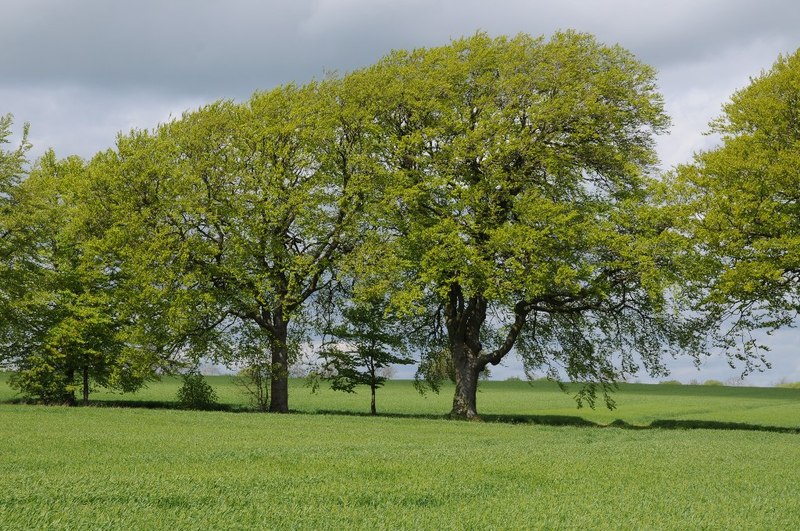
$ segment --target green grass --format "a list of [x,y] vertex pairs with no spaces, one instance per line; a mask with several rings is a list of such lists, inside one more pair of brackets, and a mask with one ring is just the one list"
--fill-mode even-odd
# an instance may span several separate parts
[[[646,426],[659,421],[700,421],[800,428],[800,388],[760,388],[688,385],[621,384],[614,396],[618,408],[609,411],[600,403],[596,409],[585,407],[578,410],[570,392],[564,393],[553,382],[539,381],[533,383],[488,381],[481,383],[478,395],[478,410],[489,420],[503,420],[550,424],[608,424],[619,420],[635,426]],[[390,416],[442,417],[450,411],[454,387],[445,385],[439,394],[429,393],[423,396],[415,391],[410,381],[389,381],[377,394],[378,413]],[[292,410],[307,413],[332,412],[358,414],[367,413],[369,409],[369,396],[367,388],[360,388],[360,392],[349,394],[322,388],[314,395],[301,379],[290,381],[290,406]],[[117,394],[101,390],[90,395],[94,405],[115,404],[163,406],[177,407],[177,392],[181,384],[180,378],[167,377],[134,394]],[[235,410],[248,409],[248,398],[229,376],[212,376],[207,379],[216,392],[223,407]],[[7,385],[5,375],[0,374],[0,402],[14,399],[15,395]]]
[[[766,431],[769,427],[800,428],[800,390],[688,386],[624,385],[616,396],[618,410],[577,410],[570,397],[548,383],[485,382],[479,395],[479,409],[490,422],[471,423],[442,420],[449,407],[452,389],[420,398],[408,382],[391,382],[378,393],[379,418],[360,415],[368,409],[368,394],[347,395],[324,390],[315,396],[294,381],[290,399],[295,415],[182,411],[167,409],[0,405],[0,529],[378,529],[382,528],[443,529],[610,528],[636,529],[737,528],[794,529],[800,524],[799,434]],[[167,379],[134,396],[141,402],[173,400],[180,381]],[[210,378],[221,400],[233,408],[247,402],[227,377]],[[689,421],[712,427],[768,428],[762,429],[638,429],[596,428],[620,419],[627,425],[690,426]],[[4,383],[0,382],[0,401],[13,398]],[[121,396],[98,393],[96,399],[119,400]]]

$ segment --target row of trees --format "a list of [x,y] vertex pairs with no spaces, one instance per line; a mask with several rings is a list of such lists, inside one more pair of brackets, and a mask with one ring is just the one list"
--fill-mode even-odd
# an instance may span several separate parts
[[[452,415],[476,417],[476,389],[480,373],[515,352],[528,370],[583,383],[577,398],[593,404],[599,389],[607,401],[615,381],[643,368],[653,375],[664,375],[663,356],[685,353],[699,359],[709,348],[709,338],[751,369],[765,364],[751,340],[738,349],[735,341],[756,328],[788,324],[797,310],[798,249],[797,213],[800,70],[797,55],[780,59],[773,69],[735,96],[714,128],[723,134],[723,146],[656,180],[653,137],[669,127],[652,69],[618,46],[607,47],[588,35],[565,31],[549,38],[472,36],[442,47],[392,53],[373,66],[339,77],[257,93],[247,103],[216,102],[154,129],[119,135],[116,146],[86,161],[47,154],[26,170],[24,138],[18,149],[2,152],[1,230],[2,274],[0,361],[15,371],[13,385],[46,401],[70,401],[79,388],[87,401],[91,382],[130,391],[156,375],[201,358],[247,364],[269,379],[270,411],[288,412],[288,368],[302,343],[312,337],[339,337],[320,351],[337,388],[351,389],[364,365],[373,376],[381,364],[406,361],[409,350],[418,353],[420,383],[435,387],[448,376],[456,383]],[[0,140],[7,139],[11,118],[0,123]]]

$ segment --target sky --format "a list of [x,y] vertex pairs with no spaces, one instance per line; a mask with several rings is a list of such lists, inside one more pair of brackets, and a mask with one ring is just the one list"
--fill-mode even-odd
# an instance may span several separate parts
[[[714,147],[717,138],[703,134],[731,95],[773,64],[779,54],[794,53],[800,46],[800,3],[793,0],[464,0],[147,0],[0,0],[0,114],[13,113],[18,135],[24,121],[31,123],[32,158],[52,147],[60,157],[75,154],[86,158],[113,145],[117,134],[135,128],[146,129],[217,99],[246,100],[253,92],[292,82],[302,83],[334,71],[344,73],[371,64],[393,49],[443,45],[455,38],[484,31],[492,35],[527,33],[538,37],[568,28],[595,34],[605,44],[620,44],[659,71],[659,83],[672,123],[671,132],[657,141],[663,169],[691,160],[693,152]],[[769,385],[783,379],[800,382],[800,357],[795,348],[800,331],[787,329],[769,338],[773,370],[746,378],[753,385]],[[670,364],[678,380],[735,379],[741,371],[728,368],[723,359],[712,356],[698,372],[686,359]],[[520,365],[513,361],[493,371],[498,378],[518,373]]]

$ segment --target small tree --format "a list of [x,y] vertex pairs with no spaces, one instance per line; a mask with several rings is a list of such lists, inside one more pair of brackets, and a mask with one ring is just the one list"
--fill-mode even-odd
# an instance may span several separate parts
[[76,403],[75,392],[81,392],[83,405],[88,403],[92,383],[124,391],[134,391],[153,377],[158,361],[134,352],[123,336],[124,320],[119,316],[127,298],[119,295],[120,269],[98,246],[110,223],[102,195],[92,177],[92,168],[77,156],[59,160],[51,150],[37,162],[26,179],[14,186],[14,206],[2,215],[2,224],[14,246],[0,268],[4,294],[2,299],[2,339],[0,343],[0,363],[7,363],[16,373],[10,384],[25,395],[46,403]]
[[238,356],[240,360],[244,362],[244,366],[237,374],[234,381],[250,398],[251,403],[260,411],[268,411],[270,403],[270,387],[272,368],[268,350],[264,349],[257,337],[251,337],[247,343],[242,342]]
[[324,346],[320,354],[324,362],[317,376],[331,381],[331,389],[348,392],[354,392],[356,386],[363,385],[369,386],[371,394],[370,414],[376,415],[376,390],[384,384],[387,378],[382,371],[394,364],[410,364],[414,361],[406,356],[405,343],[393,320],[387,317],[384,304],[380,302],[368,302],[354,305],[345,309],[343,313],[344,322],[329,329],[328,333],[335,341]]

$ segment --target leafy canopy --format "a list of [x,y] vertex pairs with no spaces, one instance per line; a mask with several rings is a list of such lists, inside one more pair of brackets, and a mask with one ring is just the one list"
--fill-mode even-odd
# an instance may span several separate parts
[[756,328],[773,329],[792,322],[800,306],[800,151],[800,53],[800,49],[795,54],[780,57],[770,69],[752,80],[749,86],[735,93],[723,109],[723,114],[711,124],[711,132],[721,135],[721,143],[718,147],[696,155],[693,163],[681,166],[672,178],[670,190],[675,216],[692,252],[691,259],[695,308],[717,322],[721,331],[715,338],[718,344],[745,363],[745,371],[768,365],[749,332]]

